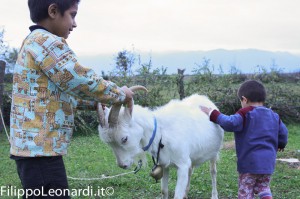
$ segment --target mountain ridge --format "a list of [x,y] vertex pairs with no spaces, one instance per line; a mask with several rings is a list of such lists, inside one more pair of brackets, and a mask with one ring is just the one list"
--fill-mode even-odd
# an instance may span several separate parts
[[[167,73],[172,74],[177,73],[177,68],[186,69],[185,74],[192,74],[192,70],[204,64],[204,60],[209,60],[209,65],[211,69],[214,68],[214,73],[230,73],[232,69],[233,69],[242,73],[254,73],[262,69],[269,71],[272,70],[277,70],[285,73],[296,72],[300,72],[300,55],[292,54],[288,52],[284,52],[278,51],[276,52],[263,50],[251,49],[227,50],[225,49],[214,49],[216,50],[202,51],[187,51],[165,52],[133,52],[134,54],[139,56],[142,63],[149,63],[150,59],[152,63],[152,69],[164,67],[167,68]],[[92,68],[99,74],[103,71],[106,72],[111,71],[114,69],[116,54],[104,54],[85,56],[79,56],[79,60],[82,65]],[[138,67],[137,62],[133,68],[133,70]]]

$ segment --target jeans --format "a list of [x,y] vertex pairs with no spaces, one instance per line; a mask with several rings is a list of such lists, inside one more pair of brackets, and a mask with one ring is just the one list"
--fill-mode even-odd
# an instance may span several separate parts
[[[47,198],[56,199],[69,199],[67,178],[64,164],[62,156],[55,156],[53,157],[38,157],[19,159],[15,160],[16,162],[18,174],[22,184],[25,193],[28,193],[27,198],[32,199]],[[23,195],[23,199],[25,199],[27,195]]]

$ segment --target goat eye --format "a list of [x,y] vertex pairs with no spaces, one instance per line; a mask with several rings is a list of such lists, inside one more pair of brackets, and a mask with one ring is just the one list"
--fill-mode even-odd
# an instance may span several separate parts
[[128,138],[128,136],[127,136],[125,138],[124,136],[121,140],[123,145],[124,144],[127,142]]

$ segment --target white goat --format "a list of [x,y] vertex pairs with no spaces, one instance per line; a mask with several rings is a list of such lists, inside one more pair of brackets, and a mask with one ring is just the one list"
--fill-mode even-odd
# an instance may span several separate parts
[[[157,159],[159,148],[160,148],[158,163],[162,167],[163,173],[161,184],[162,194],[162,198],[168,199],[168,184],[169,168],[174,166],[177,170],[177,181],[174,198],[179,199],[186,198],[189,190],[191,176],[193,168],[198,166],[206,161],[210,160],[210,170],[212,181],[212,199],[217,199],[218,195],[216,185],[216,162],[223,139],[224,132],[219,126],[209,121],[208,116],[199,109],[200,105],[216,109],[216,106],[205,96],[201,96],[195,94],[181,101],[177,100],[173,100],[154,111],[151,111],[138,105],[134,105],[133,110],[125,107],[120,110],[120,106],[113,106],[111,110],[105,107],[104,112],[102,108],[98,108],[100,120],[99,131],[101,139],[111,146],[117,159],[117,163],[121,168],[128,169],[133,164],[136,157],[145,151],[150,152],[154,159]],[[165,147],[159,146],[160,141]],[[150,138],[154,138],[152,143]],[[156,119],[157,127],[155,124]]]

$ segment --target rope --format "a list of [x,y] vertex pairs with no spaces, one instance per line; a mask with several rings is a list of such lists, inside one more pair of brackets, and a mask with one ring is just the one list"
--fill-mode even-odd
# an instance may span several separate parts
[[5,125],[5,123],[3,117],[2,110],[1,109],[1,105],[0,108],[0,114],[3,125],[5,131],[7,136],[7,138],[10,144],[10,142],[9,136]]
[[101,180],[105,179],[109,179],[122,176],[127,175],[132,173],[136,173],[135,174],[141,169],[142,165],[142,160],[139,160],[138,163],[137,167],[132,171],[124,173],[119,174],[112,176],[105,176],[103,173],[102,177],[98,178],[79,178],[68,176],[67,177],[68,179],[75,180],[88,181]]
[[136,172],[134,171],[130,171],[132,172],[122,173],[117,175],[111,176],[105,176],[103,173],[102,177],[98,178],[78,178],[67,176],[68,179],[76,180],[87,181],[100,180],[113,178],[118,177],[129,174],[134,173]]

